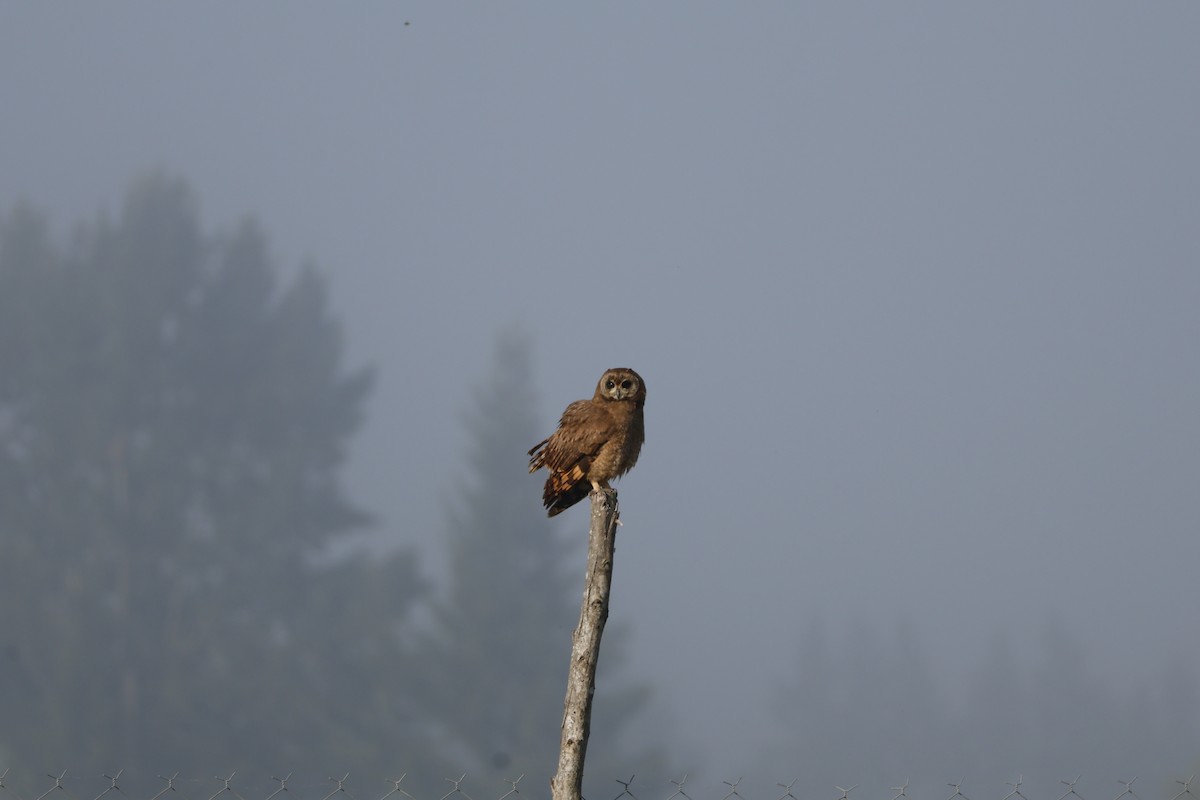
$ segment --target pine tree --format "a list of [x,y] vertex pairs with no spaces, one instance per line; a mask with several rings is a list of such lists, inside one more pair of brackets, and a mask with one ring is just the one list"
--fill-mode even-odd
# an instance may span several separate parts
[[[324,283],[312,268],[280,286],[259,229],[249,221],[227,236],[206,235],[200,227],[196,201],[184,183],[156,173],[134,184],[117,219],[80,226],[69,247],[54,243],[44,217],[22,206],[0,220],[0,704],[0,750],[27,764],[67,764],[82,772],[127,767],[151,778],[164,770],[219,770],[249,763],[282,770],[319,750],[339,756],[332,768],[367,763],[384,736],[394,747],[419,738],[400,710],[403,694],[380,686],[406,668],[406,655],[395,633],[420,591],[414,563],[404,552],[369,570],[361,561],[330,562],[328,547],[368,519],[346,499],[339,476],[349,438],[357,429],[371,384],[370,371],[346,369],[338,324],[329,315]],[[376,706],[398,712],[381,721]]]

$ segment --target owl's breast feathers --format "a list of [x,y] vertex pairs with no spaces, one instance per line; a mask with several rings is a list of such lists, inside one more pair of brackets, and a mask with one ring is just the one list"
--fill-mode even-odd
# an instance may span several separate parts
[[627,473],[636,463],[644,438],[644,425],[641,403],[578,400],[567,407],[554,434],[531,449],[529,467],[530,473],[545,466],[550,472],[544,487],[543,501],[550,517],[581,501],[596,486],[607,487],[609,481]]

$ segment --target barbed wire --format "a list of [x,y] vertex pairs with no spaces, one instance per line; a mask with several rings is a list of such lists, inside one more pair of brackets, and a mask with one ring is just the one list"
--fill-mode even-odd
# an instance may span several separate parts
[[[825,791],[816,791],[797,796],[795,787],[800,778],[795,778],[787,783],[778,782],[773,785],[784,793],[763,795],[761,800],[852,800],[851,793],[860,788],[858,783],[845,787],[836,785]],[[238,800],[248,800],[234,782],[237,775],[236,770],[227,776],[216,775],[211,778],[215,783],[200,796],[205,800],[219,800],[227,795]],[[119,784],[125,769],[99,775],[106,783],[82,796],[89,800],[113,800],[118,795],[133,800]],[[743,776],[721,781],[706,788],[707,796],[715,800],[755,800],[743,793]],[[30,800],[53,800],[59,793],[69,800],[81,800],[67,786],[67,769],[57,773],[45,773],[51,784],[39,794],[31,796]],[[327,790],[319,798],[314,790],[309,796],[314,800],[334,800],[335,796],[342,795],[348,800],[360,800],[348,788],[350,773],[339,777],[327,777]],[[462,772],[459,777],[442,779],[450,786],[439,796],[429,795],[430,800],[476,800],[466,787],[468,775]],[[501,779],[495,795],[484,794],[497,800],[524,800],[520,785],[527,776],[523,773],[517,777]],[[420,800],[402,785],[408,775],[407,771],[396,778],[388,778],[383,782],[390,787],[374,800]],[[1087,800],[1077,788],[1083,776],[1077,775],[1074,779],[1058,781],[1067,791],[1047,792],[1041,800]],[[665,781],[661,796],[666,800],[694,800],[685,788],[689,775],[685,772],[681,778]],[[185,800],[193,800],[180,787],[178,771],[169,776],[157,775],[164,785],[147,800],[161,800],[169,793],[179,792]],[[1032,800],[1025,790],[1024,775],[1018,775],[1015,781],[1006,781],[1007,793],[996,792],[995,800]],[[628,779],[618,778],[614,781],[621,789],[608,800],[641,800],[632,788],[637,776],[632,773]],[[276,786],[261,800],[277,800],[281,794],[291,794],[294,788],[289,785],[294,773],[288,772],[284,777],[270,776]],[[1196,774],[1173,780],[1181,789],[1168,800],[1200,800],[1192,787]],[[28,800],[9,784],[10,767],[0,772],[0,800]],[[1115,781],[1122,788],[1111,800],[1143,800],[1133,787],[1138,776]],[[882,800],[925,800],[910,793],[909,779],[888,790],[894,794]],[[943,800],[973,800],[963,789],[968,779],[964,778],[945,784],[954,791]],[[206,780],[193,778],[186,781],[198,785]],[[645,795],[652,790],[643,787],[637,790]],[[486,787],[470,789],[478,793],[486,791]],[[929,800],[942,800],[941,794]]]

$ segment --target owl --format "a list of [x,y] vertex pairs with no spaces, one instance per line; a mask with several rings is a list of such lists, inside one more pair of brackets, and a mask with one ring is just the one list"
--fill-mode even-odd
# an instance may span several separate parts
[[529,451],[529,469],[531,473],[544,466],[550,471],[543,490],[543,502],[549,516],[553,517],[578,502],[594,490],[609,489],[609,481],[627,473],[636,464],[644,439],[643,409],[646,397],[646,385],[633,369],[615,368],[604,372],[591,399],[574,401],[563,413],[556,431]]

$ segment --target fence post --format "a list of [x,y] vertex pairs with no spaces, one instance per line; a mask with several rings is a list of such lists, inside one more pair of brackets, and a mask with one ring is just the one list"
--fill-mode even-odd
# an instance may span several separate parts
[[573,634],[557,771],[551,782],[552,800],[581,800],[583,770],[589,733],[596,671],[602,634],[608,615],[616,530],[619,518],[616,490],[591,492],[591,510],[587,565],[579,623]]

